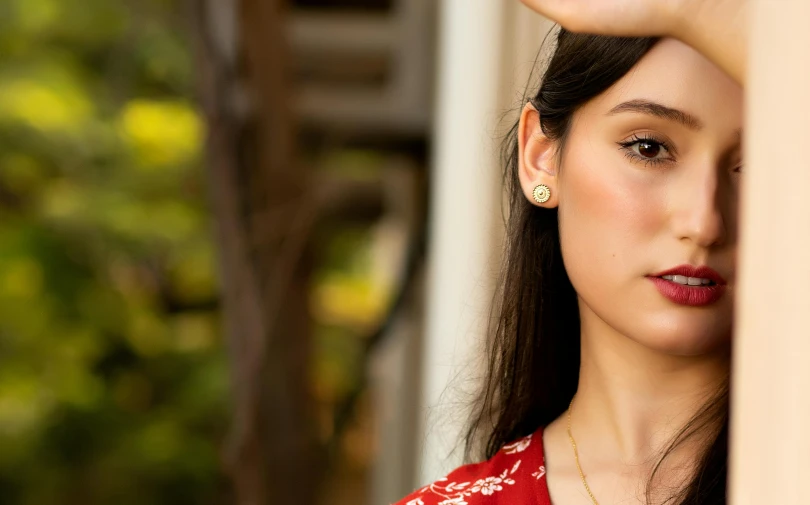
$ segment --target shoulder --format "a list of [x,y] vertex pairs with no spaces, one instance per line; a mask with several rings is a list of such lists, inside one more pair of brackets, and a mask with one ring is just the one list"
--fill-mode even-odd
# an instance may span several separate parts
[[394,505],[475,505],[485,503],[489,505],[502,504],[551,505],[547,500],[548,493],[545,481],[545,471],[542,444],[542,428],[536,432],[506,445],[487,461],[461,466],[446,476],[408,495]]

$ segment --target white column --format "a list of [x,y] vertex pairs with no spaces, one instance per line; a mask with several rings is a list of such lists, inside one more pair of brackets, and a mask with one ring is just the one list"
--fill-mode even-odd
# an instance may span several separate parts
[[515,104],[516,88],[525,86],[527,72],[549,25],[516,1],[468,0],[443,0],[440,7],[438,77],[430,207],[431,233],[429,240],[426,304],[426,331],[423,348],[422,393],[419,458],[416,485],[422,485],[444,475],[460,464],[463,450],[460,438],[467,421],[466,410],[470,398],[458,393],[476,391],[471,381],[484,373],[482,349],[499,262],[502,231],[501,194],[501,170],[497,153],[504,128],[498,126],[502,113]]
[[743,195],[743,225],[738,272],[741,282],[737,303],[732,407],[730,487],[731,501],[734,505],[802,505],[810,503],[807,481],[810,470],[810,249],[810,158],[803,155],[810,132],[810,5],[807,0],[751,0],[752,36],[747,88],[746,155]]

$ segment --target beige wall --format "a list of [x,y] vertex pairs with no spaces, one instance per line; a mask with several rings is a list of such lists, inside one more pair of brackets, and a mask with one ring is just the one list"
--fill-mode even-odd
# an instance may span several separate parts
[[733,505],[804,505],[810,503],[810,495],[806,489],[810,468],[810,287],[810,158],[804,155],[810,133],[810,5],[807,0],[752,0],[752,41],[747,93],[746,146],[746,167],[740,264],[738,269],[741,291],[737,300],[732,408],[731,495]]

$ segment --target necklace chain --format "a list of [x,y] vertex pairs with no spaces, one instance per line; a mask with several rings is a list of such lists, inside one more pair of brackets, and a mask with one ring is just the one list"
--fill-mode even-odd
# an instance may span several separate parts
[[576,443],[571,433],[571,411],[574,400],[573,397],[569,405],[567,417],[567,433],[572,446],[577,467],[583,484],[594,505],[599,505],[590,488],[585,478],[584,474],[580,465]]

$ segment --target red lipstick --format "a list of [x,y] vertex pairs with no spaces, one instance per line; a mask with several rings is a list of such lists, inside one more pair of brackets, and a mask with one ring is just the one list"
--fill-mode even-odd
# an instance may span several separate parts
[[[719,273],[707,266],[680,265],[676,267],[648,276],[662,295],[675,303],[690,306],[704,306],[715,302],[721,298],[726,290],[726,281]],[[689,285],[682,283],[689,277],[696,279],[704,279],[710,283],[703,282],[698,285]],[[679,281],[663,278],[663,276],[680,276]]]

